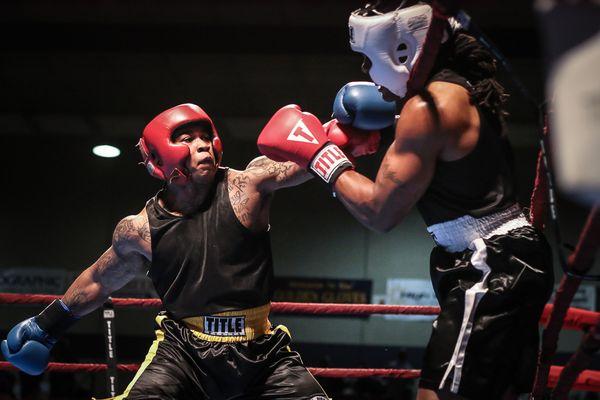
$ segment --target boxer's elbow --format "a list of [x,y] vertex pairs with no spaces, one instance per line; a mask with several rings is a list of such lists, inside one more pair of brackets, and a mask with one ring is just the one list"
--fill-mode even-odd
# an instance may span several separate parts
[[363,204],[362,209],[362,215],[361,222],[369,229],[378,233],[386,233],[392,230],[401,221],[395,215],[385,208],[377,205],[376,203],[371,202],[367,204]]
[[391,220],[387,218],[383,218],[380,216],[373,218],[368,222],[368,228],[378,233],[387,233],[391,231],[397,224],[396,222]]
[[371,229],[376,232],[379,233],[387,233],[391,231],[396,225],[383,222],[384,223],[379,223],[375,225],[373,225]]
[[[355,192],[345,192],[341,190],[338,193],[340,199],[360,223],[371,230],[380,233],[385,233],[391,231],[401,220],[406,213],[404,203],[400,202],[394,197],[389,195],[389,193],[383,192],[375,185],[364,184],[355,186]],[[342,187],[337,187],[338,189],[345,189]]]

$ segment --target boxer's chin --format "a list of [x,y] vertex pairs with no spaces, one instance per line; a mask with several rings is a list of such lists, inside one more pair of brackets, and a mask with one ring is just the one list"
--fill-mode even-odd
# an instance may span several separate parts
[[196,183],[201,184],[205,184],[211,182],[214,178],[216,173],[217,167],[213,164],[209,165],[208,164],[204,165],[200,165],[192,172],[191,176],[191,180]]
[[385,101],[390,102],[394,102],[402,100],[402,98],[396,95],[386,88],[382,86],[379,86],[378,89],[382,95],[382,97]]

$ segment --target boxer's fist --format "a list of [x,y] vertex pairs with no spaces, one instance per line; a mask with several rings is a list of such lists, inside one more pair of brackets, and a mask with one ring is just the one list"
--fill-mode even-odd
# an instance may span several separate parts
[[329,142],[325,131],[321,123],[314,115],[302,111],[298,105],[288,105],[276,112],[261,132],[258,139],[258,148],[262,154],[276,161],[292,161],[309,170],[322,179],[327,183],[333,183],[339,174],[347,168],[351,168],[352,164],[338,146]]
[[24,372],[31,375],[39,375],[44,371],[48,363],[50,352],[59,335],[78,319],[71,314],[66,305],[59,300],[55,300],[38,315],[23,321],[12,328],[9,332],[6,339],[1,342],[0,349],[6,360]]
[[275,113],[261,132],[258,139],[258,148],[263,154],[276,161],[292,161],[307,169],[316,152],[322,148],[327,141],[327,137],[323,128],[319,120],[313,114],[302,112],[300,107],[296,105],[289,105],[282,108]]
[[389,102],[385,101],[374,83],[370,82],[352,82],[347,84],[339,90],[334,101],[332,117],[336,119],[342,124],[347,125],[351,125],[356,128],[369,131],[382,129],[392,125],[395,121],[396,107],[395,102]]
[[26,373],[32,375],[40,375],[45,369],[49,359],[50,351],[56,340],[48,335],[37,323],[34,316],[18,324],[10,330],[6,340],[2,341],[0,347],[5,358],[15,366]]
[[355,158],[376,153],[379,147],[381,136],[379,131],[367,131],[354,128],[349,125],[342,125],[335,118],[323,125],[329,140],[345,152],[345,154]]

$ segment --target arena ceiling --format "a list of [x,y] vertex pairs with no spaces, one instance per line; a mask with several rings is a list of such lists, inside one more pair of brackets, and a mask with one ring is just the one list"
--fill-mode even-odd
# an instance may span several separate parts
[[[248,120],[263,123],[278,107],[290,103],[298,103],[323,117],[327,116],[333,96],[346,81],[366,79],[359,71],[360,57],[349,50],[345,29],[348,13],[363,3],[355,0],[232,1],[222,2],[187,1],[114,1],[91,2],[71,1],[28,1],[2,4],[4,12],[0,13],[2,60],[0,64],[0,124],[3,135],[94,135],[128,137],[136,136],[147,119],[170,105],[191,101],[199,103],[218,119],[226,119],[231,131]],[[529,2],[513,0],[498,2],[469,2],[465,8],[509,56],[528,85],[540,94],[542,84],[536,23]],[[511,107],[515,122],[529,119],[518,99]]]

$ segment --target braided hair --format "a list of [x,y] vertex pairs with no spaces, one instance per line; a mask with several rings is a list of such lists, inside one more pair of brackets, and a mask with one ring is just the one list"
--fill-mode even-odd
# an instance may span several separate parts
[[504,88],[498,81],[496,77],[497,69],[497,62],[488,49],[472,36],[463,31],[458,31],[450,37],[448,41],[442,45],[435,64],[431,72],[431,76],[443,69],[449,69],[464,77],[471,85],[470,94],[471,102],[488,111],[502,123],[507,114],[504,107],[509,96]]

